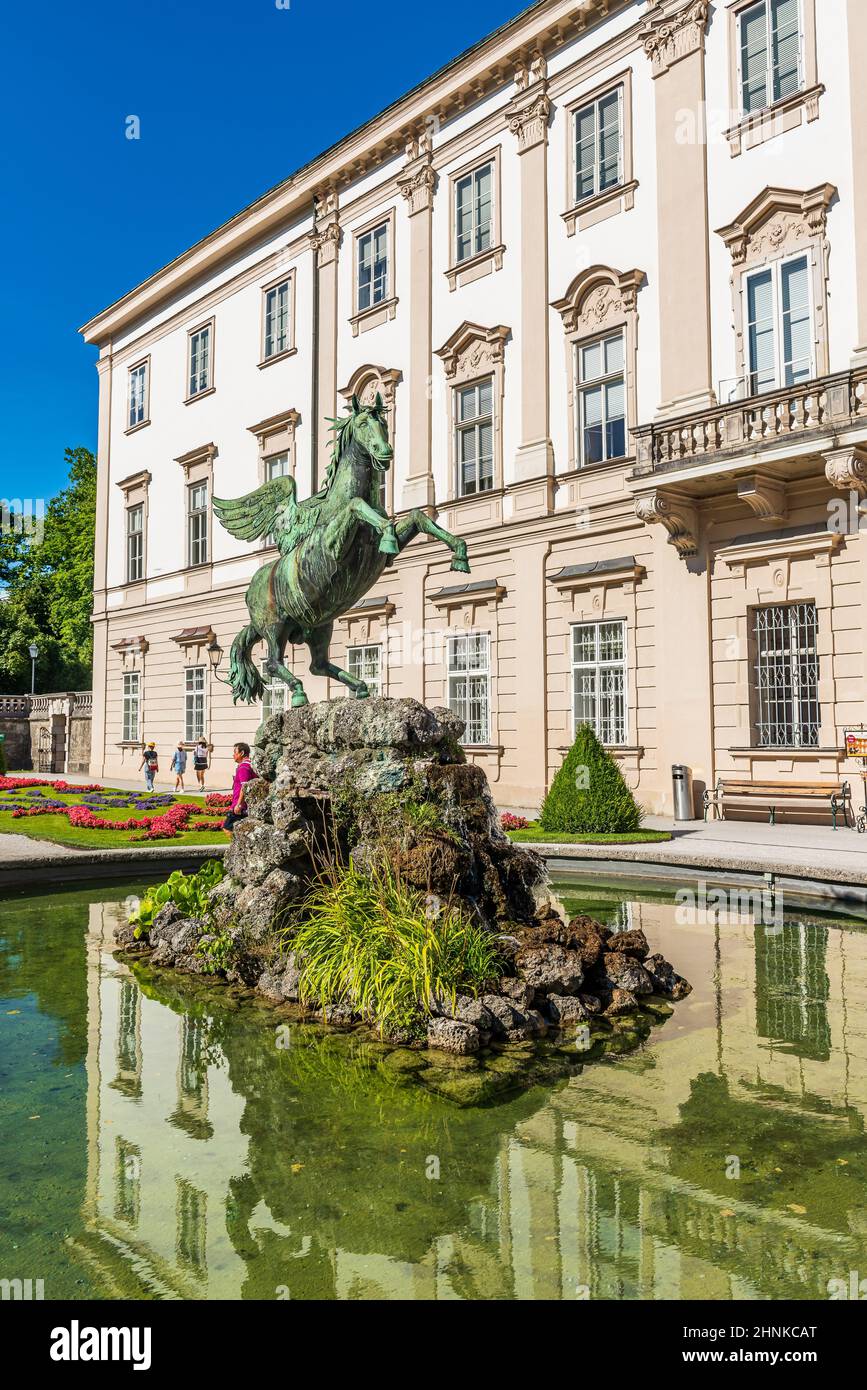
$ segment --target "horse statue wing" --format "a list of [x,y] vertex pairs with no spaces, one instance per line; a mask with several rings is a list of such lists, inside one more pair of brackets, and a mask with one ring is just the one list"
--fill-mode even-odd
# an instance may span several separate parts
[[265,483],[252,493],[235,500],[213,498],[213,509],[224,528],[236,539],[252,541],[272,534],[279,539],[280,533],[293,527],[296,521],[298,509],[295,478],[289,476],[281,476]]

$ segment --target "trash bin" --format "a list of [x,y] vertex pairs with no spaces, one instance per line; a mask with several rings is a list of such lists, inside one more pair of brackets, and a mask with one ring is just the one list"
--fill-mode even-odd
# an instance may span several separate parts
[[672,765],[672,772],[674,816],[676,821],[690,821],[694,819],[692,776],[691,769],[684,765]]

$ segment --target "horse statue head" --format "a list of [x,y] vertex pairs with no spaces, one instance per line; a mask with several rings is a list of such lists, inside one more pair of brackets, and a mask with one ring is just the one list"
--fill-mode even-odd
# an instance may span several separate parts
[[357,395],[353,395],[349,414],[331,422],[336,434],[332,456],[332,468],[347,454],[354,443],[369,459],[378,472],[386,472],[390,467],[395,452],[389,441],[385,408],[381,395],[377,393],[374,403],[368,406],[361,405]]

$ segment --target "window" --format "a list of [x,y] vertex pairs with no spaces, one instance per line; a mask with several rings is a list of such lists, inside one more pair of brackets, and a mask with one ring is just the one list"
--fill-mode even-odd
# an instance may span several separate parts
[[745,114],[761,110],[799,91],[803,85],[803,48],[801,32],[800,0],[760,0],[740,16],[740,81],[742,106]]
[[371,308],[389,299],[389,223],[384,223],[376,228],[360,236],[357,241],[358,257],[357,308],[359,313]]
[[143,362],[130,369],[128,399],[129,403],[128,416],[128,428],[133,428],[145,422],[147,415],[147,390],[148,362]]
[[582,466],[626,456],[625,374],[625,345],[623,330],[613,335],[586,345],[577,344],[579,456]]
[[290,324],[290,280],[286,280],[264,291],[264,330],[263,359],[267,360],[287,351],[291,347]]
[[756,687],[757,736],[759,747],[818,747],[820,718],[818,695],[819,663],[817,649],[817,612],[814,602],[758,608],[755,612]]
[[143,577],[144,523],[144,509],[143,504],[135,504],[126,510],[127,534],[127,583],[139,582]]
[[284,681],[269,674],[266,662],[262,661],[263,690],[262,700],[263,714],[263,722],[285,712],[291,707],[291,689]]
[[210,389],[212,376],[212,324],[206,324],[189,334],[189,357],[188,400]]
[[466,727],[462,742],[471,745],[484,745],[490,742],[490,678],[489,633],[452,635],[448,640],[448,707],[465,722]]
[[749,365],[749,394],[755,394],[808,381],[814,374],[812,313],[810,297],[810,270],[808,256],[778,263],[747,277],[747,317]]
[[348,648],[347,667],[349,674],[360,680],[364,681],[370,691],[371,695],[381,695],[381,647],[377,645],[366,645]]
[[[289,474],[289,452],[284,452],[265,458],[265,476],[267,482]],[[270,533],[264,537],[263,544],[267,546],[274,546],[276,537]]]
[[189,667],[185,672],[185,742],[194,743],[204,736],[205,730],[205,667]]
[[456,454],[458,469],[458,495],[465,496],[492,489],[494,472],[493,461],[494,437],[493,410],[493,377],[476,384],[456,389]]
[[493,163],[486,163],[457,181],[455,187],[456,261],[461,262],[490,249],[492,245],[493,213]]
[[140,738],[140,675],[136,672],[128,672],[123,674],[123,694],[122,739],[124,743],[137,743]]
[[575,112],[575,164],[576,176],[575,199],[576,204],[623,183],[622,100],[622,88],[618,88]]
[[574,625],[572,631],[573,705],[575,731],[583,723],[589,724],[603,744],[609,746],[624,745],[627,737],[626,676],[626,623],[618,621]]
[[188,500],[188,566],[198,566],[208,562],[208,483],[202,482],[191,485],[187,490]]

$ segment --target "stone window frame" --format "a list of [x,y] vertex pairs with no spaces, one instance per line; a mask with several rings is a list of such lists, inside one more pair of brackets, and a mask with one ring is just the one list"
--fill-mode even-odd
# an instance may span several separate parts
[[[212,316],[197,323],[187,330],[185,365],[185,381],[184,404],[188,405],[214,393],[215,389],[215,316]],[[209,327],[210,335],[208,386],[191,395],[189,391],[190,383],[192,340],[194,335]]]
[[[494,496],[503,491],[504,483],[503,443],[505,378],[505,347],[512,330],[504,325],[487,328],[465,321],[436,353],[443,363],[446,378],[449,442],[449,472],[445,503],[478,502],[480,497]],[[494,448],[492,488],[483,494],[475,493],[465,497],[461,494],[458,483],[457,433],[456,429],[458,389],[479,383],[488,378],[493,378],[493,426]]]
[[[297,353],[296,336],[296,283],[297,271],[294,266],[280,272],[260,287],[260,320],[259,351],[260,359],[257,365],[261,370],[279,361],[283,361]],[[277,353],[266,356],[265,345],[267,302],[267,293],[285,283],[289,285],[289,324],[288,328],[289,346]]]
[[[445,272],[451,293],[465,285],[502,269],[506,247],[502,240],[502,145],[496,144],[449,173],[447,268]],[[492,213],[491,246],[486,250],[459,262],[457,256],[457,183],[487,164],[492,165]]]
[[[256,436],[258,447],[257,474],[259,487],[269,480],[268,460],[285,453],[288,457],[287,475],[297,479],[297,430],[301,417],[296,408],[292,407],[247,428],[249,432]],[[262,549],[271,549],[274,545],[273,537],[264,536],[259,543]]]
[[[213,466],[217,451],[216,444],[208,443],[190,451],[174,460],[182,467],[184,475],[183,542],[184,550],[181,570],[191,575],[204,576],[209,588],[213,561],[214,528],[213,523]],[[191,565],[189,559],[189,507],[190,489],[198,483],[206,483],[208,491],[208,558],[200,564]]]
[[[736,382],[746,382],[749,373],[746,335],[748,319],[746,300],[748,278],[758,271],[769,268],[799,254],[807,254],[810,269],[813,333],[814,379],[821,379],[830,373],[830,348],[828,320],[830,247],[827,237],[827,213],[838,192],[832,184],[824,184],[804,192],[789,189],[767,188],[754,199],[734,222],[717,230],[732,255],[733,269],[731,278],[735,334]],[[796,389],[778,385],[775,391]]]
[[[127,393],[125,413],[127,425],[124,431],[124,435],[130,435],[150,425],[151,355],[147,354],[139,358],[127,368]],[[142,420],[132,425],[129,424],[130,415],[132,374],[143,366],[145,371],[144,416]]]
[[[622,630],[623,657],[617,662],[604,663],[610,666],[618,665],[622,669],[623,685],[623,721],[624,735],[622,741],[617,743],[604,742],[604,747],[614,749],[630,748],[630,736],[633,713],[631,704],[630,655],[630,626],[626,616],[621,617],[609,615],[586,618],[572,615],[569,621],[569,648],[568,652],[570,683],[569,691],[571,704],[570,715],[574,741],[577,732],[576,709],[576,674],[580,666],[591,666],[597,676],[601,673],[604,664],[598,660],[593,663],[576,663],[574,651],[574,636],[578,628],[596,628],[597,634],[603,625],[620,626]],[[597,691],[597,708],[599,704],[599,696]]]
[[[124,551],[123,566],[124,580],[120,587],[132,589],[144,584],[147,580],[148,568],[149,498],[149,489],[153,475],[147,470],[143,470],[116,483],[124,498],[124,528],[123,539]],[[127,517],[130,510],[140,505],[143,509],[142,572],[141,579],[132,581],[128,580],[127,531]]]
[[[357,396],[362,405],[372,404],[377,390],[381,395],[388,415],[389,435],[390,444],[395,447],[397,413],[396,409],[397,387],[404,375],[399,369],[382,367],[372,363],[364,363],[355,369],[345,386],[339,389],[338,394],[348,409],[351,405],[353,396]],[[385,475],[384,506],[390,516],[394,515],[395,497],[395,463],[393,459],[391,466]]]
[[139,675],[139,737],[132,741],[123,741],[123,682],[121,681],[120,737],[117,742],[117,747],[141,749],[143,745],[143,737],[142,730],[146,727],[145,708],[146,684],[146,661],[149,645],[145,637],[125,637],[111,644],[113,651],[117,653],[120,661],[120,676],[135,673]]
[[[128,747],[138,747],[141,743],[142,715],[143,697],[142,699],[143,671],[136,668],[121,671],[121,745]],[[135,700],[136,720],[136,735],[133,739],[125,737],[126,733],[127,696],[126,685],[127,680],[134,678],[136,682]]]
[[732,123],[725,133],[733,158],[801,124],[805,116],[808,123],[819,118],[820,99],[827,89],[818,80],[818,68],[816,28],[816,0],[800,0],[800,21],[803,46],[802,51],[803,83],[798,91],[756,112],[744,113],[742,103],[740,21],[744,13],[756,4],[758,0],[727,0],[729,100]]
[[[562,216],[568,234],[571,238],[578,231],[583,231],[597,223],[634,207],[634,193],[638,185],[634,172],[633,102],[632,91],[633,71],[631,66],[570,101],[564,108],[567,118],[565,211]],[[597,102],[617,89],[621,90],[621,130],[622,178],[619,184],[579,203],[575,201],[577,169],[576,164],[575,121],[578,112]]]
[[617,467],[632,461],[634,450],[621,458],[583,466],[581,460],[578,439],[578,389],[576,363],[578,349],[609,335],[618,328],[625,330],[626,441],[638,422],[637,365],[638,327],[638,292],[646,279],[644,272],[637,269],[621,272],[605,265],[595,265],[579,273],[571,283],[565,296],[551,305],[563,319],[567,393],[567,406],[569,433],[568,472],[584,472],[588,469]]
[[[351,267],[353,312],[349,319],[354,338],[395,318],[399,301],[396,291],[397,210],[395,204],[352,230],[352,260]],[[388,291],[386,299],[363,309],[358,308],[358,243],[362,237],[384,225],[388,226]]]
[[378,695],[382,695],[387,686],[384,643],[380,641],[358,642],[347,642],[345,657],[347,671],[368,682],[363,669],[363,662],[361,672],[351,672],[351,652],[357,652],[367,653],[375,651],[377,655],[377,674],[375,678]]

